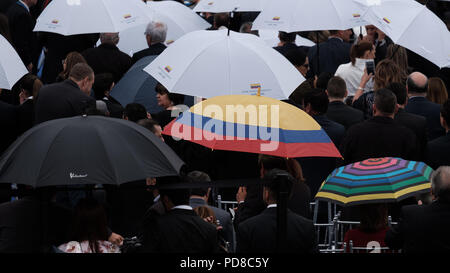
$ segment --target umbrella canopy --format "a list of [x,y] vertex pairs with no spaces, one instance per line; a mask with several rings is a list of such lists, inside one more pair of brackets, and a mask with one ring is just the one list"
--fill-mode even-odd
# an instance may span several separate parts
[[[432,12],[424,5],[419,4],[415,1],[395,0],[385,0],[375,5],[369,5],[367,10],[362,17],[366,21],[374,25],[381,30],[392,39],[394,43],[401,45],[407,48],[437,65],[442,68],[450,65],[450,33],[443,21]],[[354,0],[357,2],[362,0]]]
[[116,32],[120,32],[124,30],[135,26],[147,24],[150,20],[145,11],[145,4],[140,0],[129,0],[125,1],[121,0],[53,0],[44,10],[38,18],[34,31],[39,31],[57,33],[63,35],[69,35],[95,33]]
[[304,31],[327,30],[335,29],[339,30],[343,30],[358,26],[366,25],[367,24],[361,17],[365,9],[363,5],[352,1],[332,0],[278,0],[267,2],[259,16],[255,20],[252,29],[267,29],[278,30],[288,32]]
[[96,116],[80,116],[71,118],[57,119],[40,124],[27,131],[12,144],[0,159],[0,182],[7,183],[25,184],[35,187],[62,185],[107,184],[118,184],[145,179],[151,177],[176,176],[184,163],[178,157],[168,146],[147,129],[132,122],[119,119]]
[[151,75],[162,84],[171,92],[206,98],[223,95],[242,94],[256,94],[257,88],[261,86],[261,95],[277,99],[286,99],[305,79],[291,63],[274,49],[266,45],[263,40],[252,34],[237,33],[232,31],[227,36],[227,30],[218,30],[216,31],[196,31],[187,34],[175,42],[161,54],[148,66],[144,70]]
[[209,12],[214,13],[231,12],[235,10],[235,8],[237,12],[254,12],[261,11],[268,0],[200,0],[194,9],[195,12]]
[[[124,106],[130,103],[140,103],[146,108],[149,113],[157,113],[164,110],[162,107],[158,106],[156,96],[155,88],[157,81],[147,73],[142,70],[157,57],[156,56],[148,56],[141,59],[129,69],[127,73],[122,78],[113,88],[109,94]],[[184,104],[189,106],[189,107],[193,105],[194,98],[186,95]]]
[[28,71],[17,53],[10,43],[0,34],[0,56],[1,54],[0,63],[0,88],[5,89],[11,90],[14,84],[24,76]]
[[[271,47],[277,47],[280,41],[278,37],[279,32],[275,30],[271,30],[263,29],[265,30],[260,30],[258,31],[259,37],[265,41],[267,45]],[[299,35],[296,35],[295,45],[300,46],[304,46],[311,47],[315,45],[315,43],[308,39],[304,38]]]
[[165,127],[163,133],[177,138],[181,138],[213,149],[265,154],[290,158],[319,156],[324,157],[342,157],[326,133],[314,119],[304,112],[293,105],[262,96],[238,95],[230,95],[211,98],[195,105]]
[[433,169],[422,162],[409,161],[398,158],[387,157],[385,158],[374,158],[351,164],[338,168],[332,172],[323,184],[315,199],[334,202],[343,205],[351,205],[400,201],[416,194],[422,193],[430,191],[431,186],[430,177]]

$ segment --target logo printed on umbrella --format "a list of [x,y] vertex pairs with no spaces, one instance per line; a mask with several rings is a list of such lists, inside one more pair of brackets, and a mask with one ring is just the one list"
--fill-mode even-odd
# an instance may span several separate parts
[[173,40],[168,40],[167,42],[166,40],[166,45],[169,45],[173,43],[175,41]]
[[274,21],[279,21],[280,19],[280,17],[278,16],[274,17],[273,18]]
[[384,16],[383,21],[384,21],[389,24],[392,22],[387,18],[385,17]]
[[256,89],[261,88],[261,84],[257,83],[259,84],[252,84],[250,85],[251,89]]
[[354,14],[353,15],[354,18],[359,18],[360,16],[361,15],[356,13]]
[[208,5],[213,5],[215,3],[213,2],[209,2]]
[[167,66],[163,69],[165,69],[165,72],[166,70],[169,74],[172,70],[173,69],[169,66]]
[[59,21],[55,19],[54,21],[53,19],[51,23],[54,24],[58,24],[59,22]]
[[128,19],[132,17],[131,14],[125,14],[123,17],[126,19]]
[[81,174],[76,174],[71,172],[70,175],[69,173],[71,179],[76,178],[85,178],[89,175],[88,174],[80,175]]

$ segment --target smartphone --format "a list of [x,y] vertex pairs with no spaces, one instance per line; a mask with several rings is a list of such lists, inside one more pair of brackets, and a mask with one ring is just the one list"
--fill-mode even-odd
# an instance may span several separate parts
[[375,66],[374,61],[368,61],[366,62],[366,66],[367,74],[370,75],[372,73],[374,75]]

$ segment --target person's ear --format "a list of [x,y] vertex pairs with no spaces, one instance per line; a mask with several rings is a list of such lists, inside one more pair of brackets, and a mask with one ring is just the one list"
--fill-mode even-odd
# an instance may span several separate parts
[[346,89],[345,93],[345,97],[349,96],[348,95],[348,90]]
[[373,105],[373,116],[375,116],[377,112],[377,109],[375,103]]
[[395,104],[394,116],[396,113],[397,115],[397,113],[399,109],[399,105],[397,104]]
[[260,174],[260,178],[263,178],[264,177],[265,169],[264,171],[264,167],[261,163]]

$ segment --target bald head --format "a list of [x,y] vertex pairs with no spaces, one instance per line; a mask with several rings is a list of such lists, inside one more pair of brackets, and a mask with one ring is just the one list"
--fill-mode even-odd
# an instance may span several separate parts
[[444,199],[444,201],[446,201],[450,202],[450,166],[440,166],[433,174],[431,180],[432,191],[433,195],[439,199]]
[[407,81],[407,88],[409,93],[411,94],[422,95],[426,95],[428,86],[428,78],[423,74],[419,72],[414,72],[408,76]]

